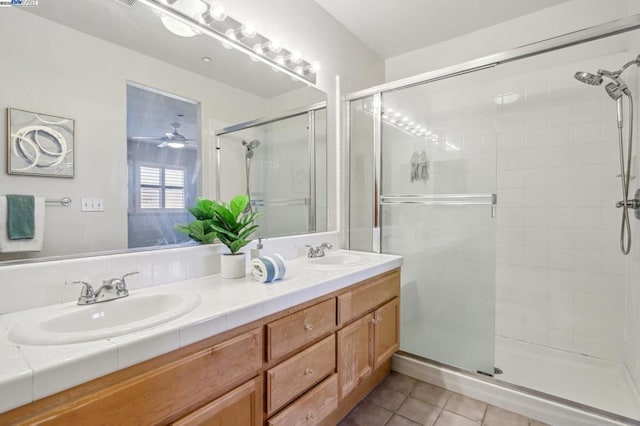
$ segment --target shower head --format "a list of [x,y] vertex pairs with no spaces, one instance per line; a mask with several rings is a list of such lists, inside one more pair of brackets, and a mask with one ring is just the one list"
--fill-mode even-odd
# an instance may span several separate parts
[[254,156],[253,150],[259,146],[260,145],[260,141],[256,139],[250,142],[248,142],[244,140],[242,141],[242,145],[246,147],[247,151],[245,155],[246,159],[250,159]]
[[601,84],[603,80],[601,76],[600,75],[596,75],[588,72],[577,72],[574,74],[574,78],[579,81],[587,84],[597,86]]
[[260,146],[260,141],[256,139],[257,140],[253,140],[250,142],[248,142],[244,140],[242,141],[242,145],[247,147],[247,150],[252,150]]

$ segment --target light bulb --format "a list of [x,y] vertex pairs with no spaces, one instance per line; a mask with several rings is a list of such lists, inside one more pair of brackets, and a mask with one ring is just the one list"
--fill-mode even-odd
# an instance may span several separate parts
[[408,122],[409,121],[408,117],[403,117],[402,120],[404,122]]
[[227,14],[225,9],[222,4],[218,2],[214,2],[210,5],[209,12],[210,15],[214,20],[219,21],[223,21],[227,18]]
[[311,69],[310,71],[317,74],[320,70],[321,69],[321,65],[320,62],[316,61],[315,61],[311,63]]
[[291,62],[296,64],[301,62],[302,60],[302,56],[300,52],[300,51],[295,50],[290,54],[289,59]]
[[284,66],[285,64],[285,60],[283,56],[279,55],[274,59],[277,64]]
[[282,49],[282,45],[281,41],[277,38],[273,38],[269,43],[268,46],[269,50],[273,52],[278,52]]
[[241,30],[241,32],[245,38],[253,38],[257,34],[257,30],[255,26],[251,21],[247,21],[242,25]]
[[410,121],[408,124],[408,125],[412,126],[416,123],[414,121]]
[[294,70],[296,73],[297,74],[303,76],[304,74],[304,68],[301,66],[296,66]]
[[398,118],[402,116],[403,115],[399,112],[395,112],[394,115],[394,117]]
[[179,0],[174,3],[172,7],[177,10],[181,12],[185,15],[189,16],[193,18],[201,17],[205,13],[207,9],[207,4],[200,0]]

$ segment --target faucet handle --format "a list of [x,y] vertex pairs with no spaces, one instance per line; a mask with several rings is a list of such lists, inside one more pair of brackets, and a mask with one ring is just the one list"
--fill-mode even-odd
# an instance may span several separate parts
[[125,282],[126,277],[133,275],[139,274],[139,271],[133,271],[135,272],[131,272],[124,274],[121,278],[120,277],[121,281]]
[[321,248],[332,249],[333,247],[333,245],[332,244],[327,242],[323,242],[320,246]]
[[119,296],[124,297],[128,295],[128,290],[126,286],[126,277],[140,273],[138,271],[134,271],[134,272],[127,273],[122,276],[118,281],[116,285],[116,289]]
[[66,282],[65,280],[65,285],[82,285],[83,287],[80,295],[79,300],[84,299],[91,299],[95,297],[95,293],[93,288],[90,283],[80,280],[67,280]]

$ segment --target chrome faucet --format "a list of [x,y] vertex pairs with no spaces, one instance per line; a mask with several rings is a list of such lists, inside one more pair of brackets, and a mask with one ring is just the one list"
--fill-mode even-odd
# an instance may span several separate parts
[[78,305],[85,305],[99,303],[128,296],[129,294],[126,284],[126,277],[137,274],[139,272],[132,272],[126,274],[119,278],[114,278],[103,281],[103,284],[96,290],[94,290],[91,284],[87,282],[79,280],[65,282],[66,285],[74,284],[83,285],[81,293],[78,299]]
[[307,255],[308,258],[312,258],[323,257],[325,254],[325,250],[332,249],[333,245],[327,242],[323,242],[320,246],[314,247],[310,245],[306,245],[309,249],[309,251]]

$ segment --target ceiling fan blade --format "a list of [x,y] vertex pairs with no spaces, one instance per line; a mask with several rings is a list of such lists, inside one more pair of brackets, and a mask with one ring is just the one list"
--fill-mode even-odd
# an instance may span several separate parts
[[138,136],[140,137],[133,136],[135,137],[131,137],[128,139],[137,140],[163,140],[162,137],[144,137]]

